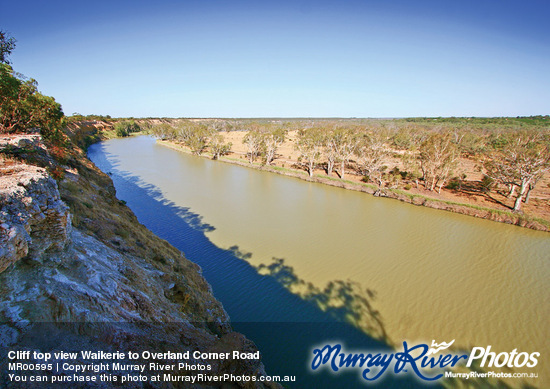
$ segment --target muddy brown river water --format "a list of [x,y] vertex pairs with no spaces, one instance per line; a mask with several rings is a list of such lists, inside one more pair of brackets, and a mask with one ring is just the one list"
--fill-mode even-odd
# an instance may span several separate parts
[[[134,184],[182,211],[180,216],[203,232],[213,245],[233,252],[263,275],[272,276],[294,294],[306,300],[322,294],[328,298],[316,303],[324,311],[346,307],[342,318],[375,337],[384,337],[396,345],[407,339],[412,342],[455,341],[455,346],[463,349],[491,345],[493,350],[509,352],[513,350],[542,353],[536,371],[540,378],[528,382],[542,388],[550,386],[550,346],[548,321],[550,317],[550,234],[374,197],[366,194],[308,182],[193,156],[159,145],[150,136],[112,140],[90,147],[89,158],[114,175],[131,179]],[[239,313],[229,312],[234,321]],[[217,293],[217,297],[224,303],[224,296]],[[261,316],[251,321],[264,321]]]

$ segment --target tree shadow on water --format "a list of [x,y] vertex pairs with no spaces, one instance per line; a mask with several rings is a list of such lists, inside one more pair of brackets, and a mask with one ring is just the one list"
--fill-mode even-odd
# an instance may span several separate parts
[[159,203],[163,207],[168,208],[172,214],[177,216],[184,220],[187,225],[197,231],[204,232],[210,232],[215,230],[215,227],[203,221],[203,216],[193,212],[189,207],[184,207],[179,205],[174,202],[167,199],[159,188],[152,184],[144,182],[143,180],[138,177],[132,175],[131,173],[123,171],[118,171],[117,174],[129,184],[140,188],[145,191],[148,195],[150,197]]
[[126,172],[118,173],[129,182],[143,189],[155,200],[159,202],[162,206],[170,209],[172,213],[180,217],[192,228],[198,231],[205,232],[215,231],[215,227],[203,221],[203,216],[202,216],[191,211],[189,207],[183,207],[165,198],[161,190],[152,184],[146,183],[142,180]]
[[258,273],[272,277],[283,286],[293,292],[298,294],[305,300],[314,304],[322,310],[338,320],[348,322],[360,329],[370,336],[380,340],[387,344],[391,345],[392,343],[386,331],[379,311],[373,308],[372,302],[376,297],[376,292],[370,289],[364,289],[358,282],[350,280],[340,280],[330,281],[324,288],[320,288],[299,278],[296,274],[294,268],[286,264],[284,259],[278,258],[273,258],[273,262],[269,265],[261,264],[258,268]]
[[235,256],[243,260],[247,260],[251,258],[252,257],[252,253],[246,253],[243,251],[241,251],[237,245],[233,245],[235,246],[231,246],[229,249]]

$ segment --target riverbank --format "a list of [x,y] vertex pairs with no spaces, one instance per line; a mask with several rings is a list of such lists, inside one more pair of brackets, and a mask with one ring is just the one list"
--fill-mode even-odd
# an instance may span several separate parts
[[[440,199],[400,189],[380,188],[372,184],[343,179],[315,174],[311,178],[306,172],[284,166],[269,166],[257,163],[251,163],[235,157],[239,154],[232,153],[227,156],[222,156],[218,160],[223,162],[274,173],[303,180],[366,193],[379,197],[384,197],[394,199],[418,206],[422,206],[471,216],[546,232],[550,232],[550,222],[544,219],[528,216],[522,213],[514,213],[510,211],[471,204]],[[185,153],[192,154],[186,146],[170,141],[157,140],[157,143]],[[205,153],[200,156],[211,159],[211,154]]]

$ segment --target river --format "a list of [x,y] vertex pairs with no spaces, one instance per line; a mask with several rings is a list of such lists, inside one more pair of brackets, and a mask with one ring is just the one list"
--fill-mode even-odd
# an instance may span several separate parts
[[[378,340],[400,345],[404,339],[412,343],[455,340],[454,346],[463,349],[491,345],[493,350],[509,352],[513,350],[542,353],[536,370],[540,378],[528,382],[540,387],[550,384],[549,343],[550,295],[549,234],[371,196],[366,194],[318,184],[189,155],[158,144],[150,136],[109,140],[90,147],[88,155],[98,167],[112,176],[119,197],[127,202],[143,224],[184,252],[188,258],[203,267],[205,276],[235,323],[237,328],[256,341],[263,352],[267,369],[280,369],[281,348],[303,355],[311,350],[297,350],[304,333],[288,344],[261,334],[253,336],[260,326],[246,323],[262,322],[281,327],[271,332],[300,332],[292,322],[307,322],[316,328],[321,321],[331,328],[320,328],[321,334],[350,332],[350,342],[380,347]],[[323,380],[343,379],[321,373]],[[352,324],[343,329],[331,321]],[[319,345],[328,339],[319,338]]]

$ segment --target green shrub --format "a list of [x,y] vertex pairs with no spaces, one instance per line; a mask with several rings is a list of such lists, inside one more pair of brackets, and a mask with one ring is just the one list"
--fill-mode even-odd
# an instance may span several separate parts
[[447,189],[454,190],[459,189],[460,185],[460,182],[457,180],[454,179],[450,181],[446,186]]
[[136,123],[132,120],[123,120],[125,121],[117,122],[114,127],[117,137],[127,137],[133,133],[141,131],[141,127]]

